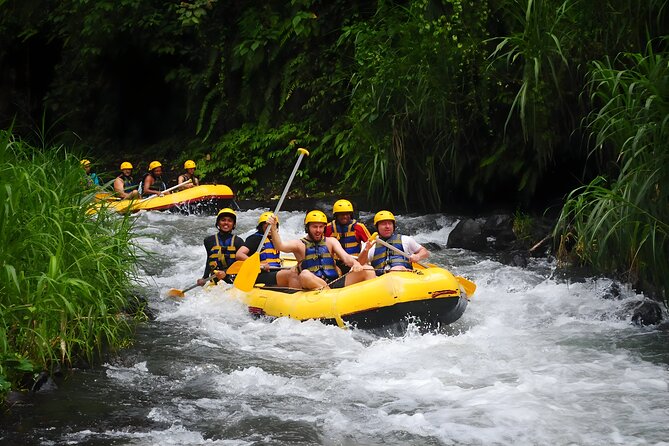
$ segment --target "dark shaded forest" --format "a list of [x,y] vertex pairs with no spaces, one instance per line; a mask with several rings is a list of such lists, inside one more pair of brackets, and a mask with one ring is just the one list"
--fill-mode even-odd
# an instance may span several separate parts
[[534,210],[557,204],[563,211],[558,230],[584,261],[666,284],[668,275],[668,114],[667,1],[616,0],[488,0],[326,1],[257,2],[128,0],[68,1],[4,1],[0,1],[0,125],[42,146],[55,141],[75,148],[109,170],[125,159],[143,169],[155,158],[177,170],[184,159],[194,159],[205,181],[225,181],[242,197],[276,194],[295,158],[293,141],[313,152],[298,180],[300,190],[310,193],[333,190],[368,194],[376,202],[406,210],[478,209],[497,205]]

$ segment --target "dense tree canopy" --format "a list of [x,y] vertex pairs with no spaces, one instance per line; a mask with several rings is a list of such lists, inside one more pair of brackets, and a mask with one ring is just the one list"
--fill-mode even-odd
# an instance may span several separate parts
[[38,123],[74,132],[89,151],[110,162],[147,153],[177,161],[196,157],[205,175],[231,182],[244,196],[255,192],[274,171],[290,166],[289,140],[314,149],[304,182],[315,189],[328,178],[348,190],[367,192],[397,205],[438,209],[457,201],[525,203],[566,192],[606,166],[610,156],[583,167],[592,145],[582,123],[595,104],[583,95],[593,62],[625,52],[644,52],[650,38],[657,50],[665,49],[658,37],[666,16],[665,2],[513,0],[481,1],[441,0],[358,2],[295,0],[288,2],[226,2],[214,0],[174,1],[147,0],[33,2],[2,1],[0,62],[2,66],[0,117],[5,128],[16,117],[19,124]]

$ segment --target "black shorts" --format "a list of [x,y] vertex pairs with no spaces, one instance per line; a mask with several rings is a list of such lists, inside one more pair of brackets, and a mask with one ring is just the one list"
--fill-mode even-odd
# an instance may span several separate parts
[[278,271],[267,271],[259,273],[257,277],[255,284],[262,283],[268,286],[273,286],[277,285],[277,278],[276,278]]
[[345,286],[345,282],[346,276],[342,276],[327,285],[332,289],[335,289],[344,287]]

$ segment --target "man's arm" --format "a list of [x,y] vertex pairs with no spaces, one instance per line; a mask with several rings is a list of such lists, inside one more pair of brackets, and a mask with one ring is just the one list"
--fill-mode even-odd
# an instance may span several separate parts
[[345,251],[338,240],[332,237],[325,238],[327,246],[330,250],[336,254],[339,259],[343,261],[345,265],[351,267],[351,271],[359,271],[363,269],[359,261]]
[[127,195],[127,193],[125,193],[123,181],[122,179],[117,177],[114,181],[114,190],[121,198],[125,198]]
[[152,176],[148,175],[144,181],[144,193],[147,194],[151,194],[160,195],[161,191],[153,189],[152,190],[153,183],[154,185],[155,180]]
[[415,241],[412,237],[408,236],[402,236],[402,242],[403,250],[409,254],[410,254],[409,260],[414,263],[417,263],[428,258],[430,253],[427,249]]
[[366,242],[371,236],[371,235],[366,227],[363,223],[357,222],[356,221],[355,230],[356,236],[359,242]]
[[235,259],[240,260],[244,260],[248,259],[250,251],[248,247],[244,245],[237,250]]
[[272,240],[272,243],[276,249],[280,251],[294,253],[298,261],[303,259],[305,255],[305,248],[303,243],[299,240],[295,240],[283,241],[280,236],[276,224],[276,219],[273,215],[268,218],[267,223],[270,224],[270,232]]

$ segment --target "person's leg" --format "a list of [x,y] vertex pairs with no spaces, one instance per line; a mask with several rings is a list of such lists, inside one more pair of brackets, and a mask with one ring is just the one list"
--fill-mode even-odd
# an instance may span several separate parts
[[299,276],[294,268],[290,268],[292,269],[281,270],[277,272],[276,279],[276,284],[280,287],[284,287],[299,288],[300,286]]
[[402,266],[395,266],[391,268],[390,271],[413,271],[410,269],[405,268],[407,267]]
[[322,279],[318,277],[308,270],[303,270],[299,276],[301,288],[310,290],[319,289],[327,287],[327,283]]
[[346,286],[375,278],[376,275],[373,269],[370,265],[363,266],[363,271],[357,272],[351,272],[346,276],[345,285]]

